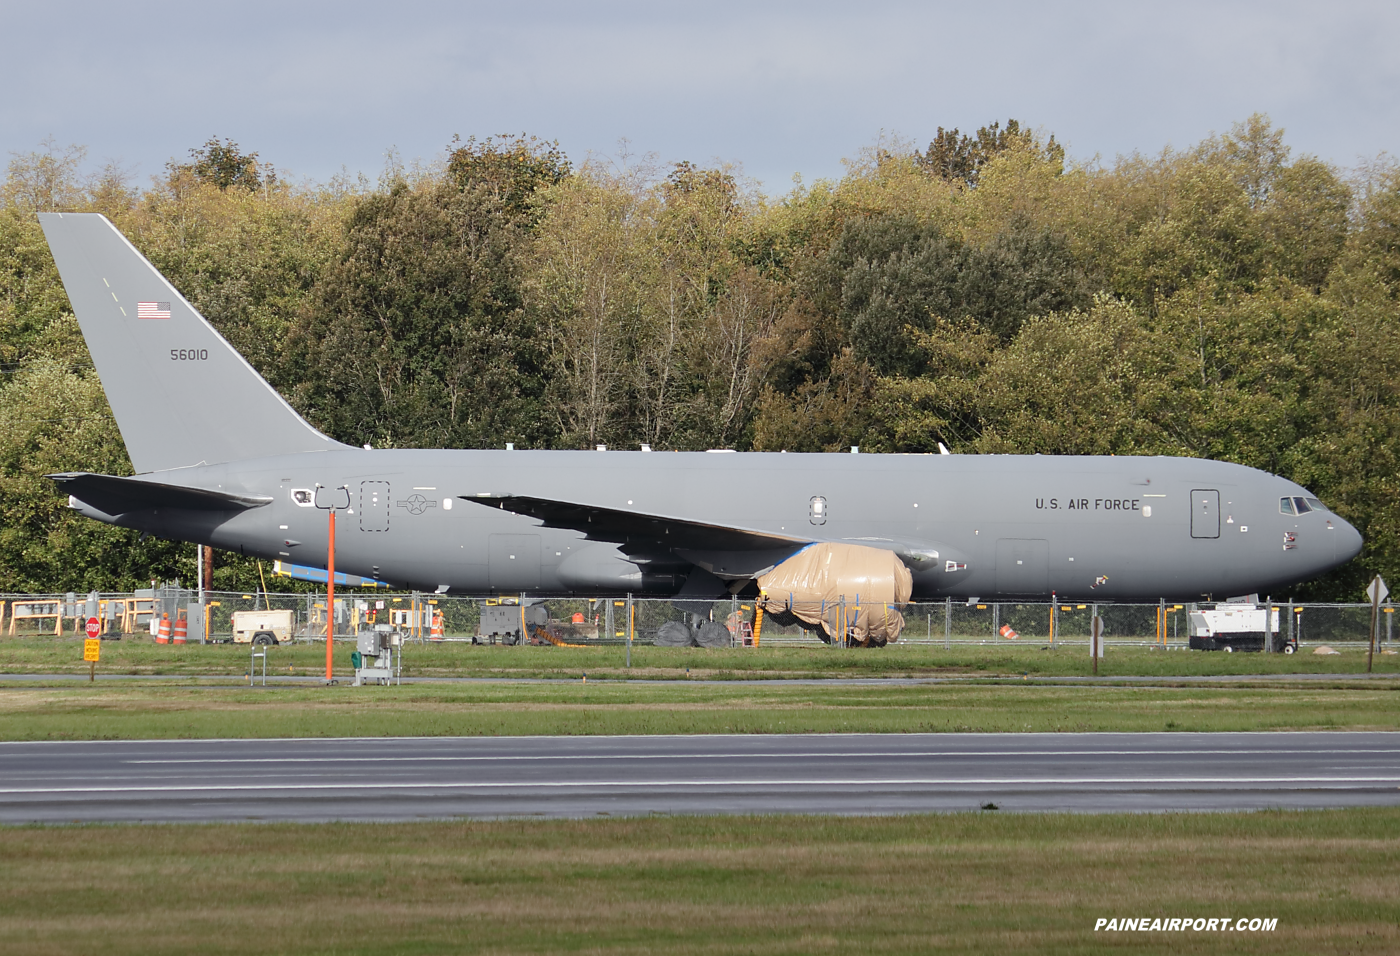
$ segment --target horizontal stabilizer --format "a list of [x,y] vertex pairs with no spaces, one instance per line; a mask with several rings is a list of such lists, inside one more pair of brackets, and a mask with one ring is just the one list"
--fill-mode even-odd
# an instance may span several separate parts
[[[739,573],[746,576],[768,567],[809,544],[812,539],[675,517],[530,496],[510,495],[462,496],[464,500],[540,519],[546,527],[576,530],[590,539],[615,543],[627,554],[653,554],[659,551],[734,557],[748,552],[757,560],[744,563],[753,566]],[[695,562],[704,566],[711,562],[703,559]]]
[[48,475],[65,493],[109,515],[115,516],[131,512],[155,508],[169,508],[202,511],[240,511],[267,505],[273,500],[270,496],[238,494],[214,490],[173,485],[142,479],[81,472]]

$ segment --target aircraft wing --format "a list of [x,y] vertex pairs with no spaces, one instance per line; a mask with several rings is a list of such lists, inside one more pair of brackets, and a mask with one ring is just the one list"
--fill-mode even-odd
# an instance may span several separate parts
[[166,484],[145,479],[78,472],[46,475],[57,484],[62,491],[104,513],[115,516],[130,512],[154,508],[171,508],[204,511],[240,511],[263,506],[272,502],[274,498],[264,495],[251,495]]
[[539,519],[546,527],[576,530],[590,539],[615,543],[626,554],[644,558],[669,551],[725,579],[752,577],[766,571],[816,539],[648,513],[531,496],[500,494],[492,495],[460,496],[465,500]]

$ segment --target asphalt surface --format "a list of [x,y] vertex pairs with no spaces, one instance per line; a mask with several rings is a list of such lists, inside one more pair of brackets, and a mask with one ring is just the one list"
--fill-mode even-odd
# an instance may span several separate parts
[[1328,733],[673,736],[41,742],[0,743],[0,822],[343,820],[405,820],[453,817],[572,817],[696,813],[895,813],[973,810],[992,804],[1009,811],[1206,811],[1400,804],[1400,733]]

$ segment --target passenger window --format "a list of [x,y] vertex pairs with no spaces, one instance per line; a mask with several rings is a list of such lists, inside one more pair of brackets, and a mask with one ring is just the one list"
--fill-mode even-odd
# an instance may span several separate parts
[[825,525],[827,517],[826,498],[819,496],[815,496],[810,499],[809,506],[809,519],[811,524],[816,525]]
[[1279,509],[1282,514],[1289,515],[1294,515],[1295,512],[1292,499],[1288,497],[1281,497],[1280,502]]
[[1293,500],[1296,510],[1299,515],[1307,513],[1312,510],[1303,497],[1295,497]]

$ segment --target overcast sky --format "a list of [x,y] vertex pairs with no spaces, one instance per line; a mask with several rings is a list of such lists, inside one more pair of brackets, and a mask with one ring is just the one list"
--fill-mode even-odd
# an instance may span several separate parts
[[624,136],[635,153],[656,152],[662,161],[737,162],[771,194],[786,192],[795,173],[808,180],[841,175],[842,161],[887,135],[925,145],[939,126],[969,129],[1010,116],[1056,135],[1076,159],[1187,146],[1259,110],[1287,129],[1291,146],[1344,166],[1400,147],[1400,4],[1377,2],[1016,2],[946,3],[690,2],[372,3],[357,2],[47,2],[0,0],[0,150],[28,152],[47,136],[89,147],[93,161],[118,160],[143,179],[218,134],[299,177],[323,181],[344,167],[376,177],[391,146],[408,159],[438,157],[452,137],[522,131],[559,142],[572,159],[614,156]]

